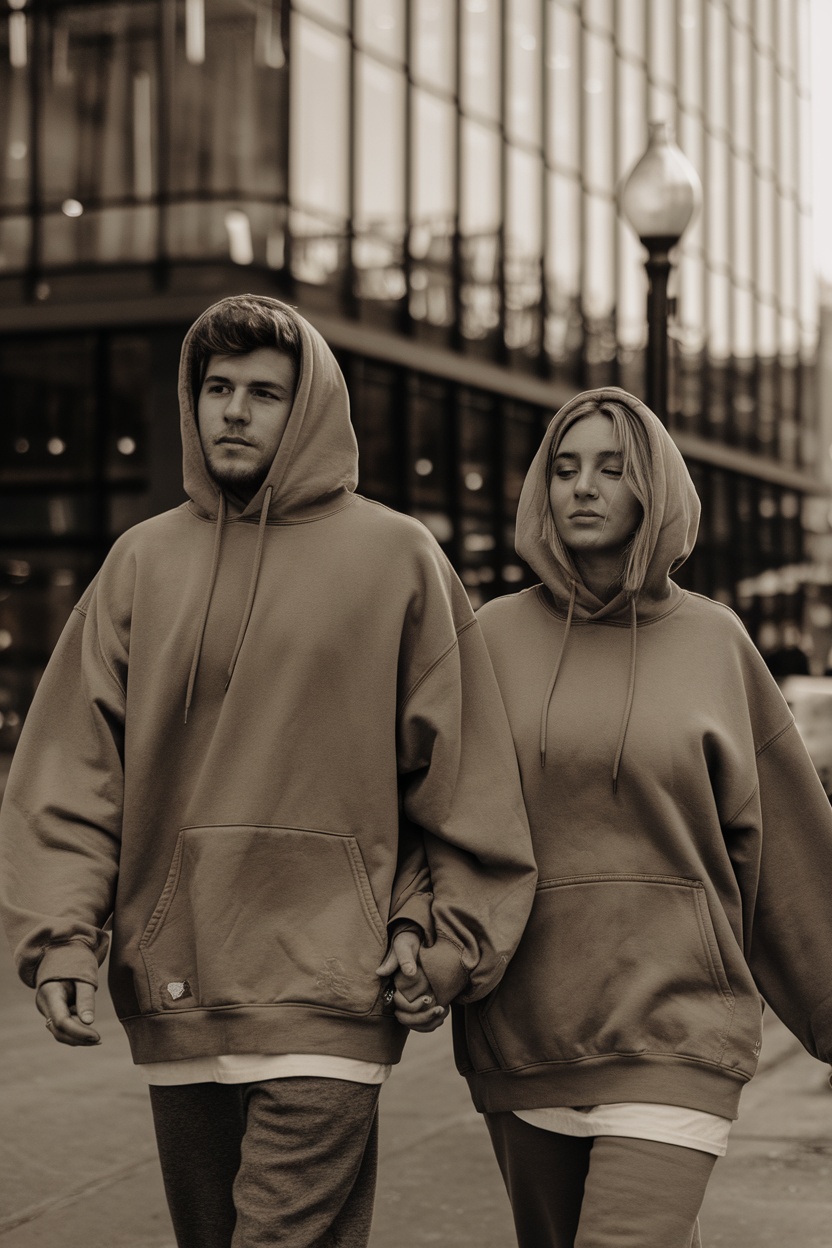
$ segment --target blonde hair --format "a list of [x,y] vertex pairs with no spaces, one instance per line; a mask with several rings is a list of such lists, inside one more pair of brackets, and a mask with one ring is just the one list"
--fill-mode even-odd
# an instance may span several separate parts
[[622,477],[641,506],[642,518],[626,547],[620,582],[621,588],[629,597],[635,597],[644,586],[652,553],[651,531],[653,510],[652,459],[648,436],[643,424],[628,407],[617,401],[588,399],[575,408],[551,444],[546,467],[546,489],[542,528],[543,536],[559,560],[577,576],[575,565],[557,530],[549,499],[549,492],[555,456],[566,433],[583,418],[598,414],[610,419],[621,450],[623,464]]

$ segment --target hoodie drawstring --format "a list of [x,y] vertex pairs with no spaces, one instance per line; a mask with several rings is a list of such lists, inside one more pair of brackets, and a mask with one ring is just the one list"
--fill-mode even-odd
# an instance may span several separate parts
[[231,681],[252,613],[261,564],[265,530],[272,493],[272,486],[267,486],[259,520],[257,541],[248,594],[241,624],[228,670],[225,687],[226,691]]
[[[210,575],[199,626],[186,691],[184,722],[187,724],[201,656],[205,632],[217,576],[226,512],[225,496],[220,494]],[[257,541],[247,599],[241,624],[228,670],[225,689],[229,686],[246,633],[252,612],[260,571],[266,524],[273,491],[270,485],[266,491],[259,519]]]
[[634,697],[636,666],[637,638],[637,617],[635,597],[630,599],[631,610],[630,651],[630,660],[627,697],[618,740],[612,773],[612,784],[613,794],[617,793],[619,770]]
[[186,690],[184,721],[187,725],[189,711],[192,700],[208,616],[217,574],[226,510],[224,495],[221,492],[218,509],[211,567],[207,592],[204,603]]
[[571,626],[576,599],[577,587],[576,582],[572,581],[570,598],[563,638],[543,704],[541,715],[540,732],[540,758],[541,768],[545,768],[546,762],[548,723],[548,717],[550,705],[564,654]]
[[[637,644],[637,614],[635,598],[630,599],[630,657],[627,695],[612,770],[612,786],[613,794],[617,793],[619,771],[632,709],[635,687]],[[549,712],[554,690],[561,666],[572,622],[576,597],[576,584],[573,580],[563,638],[542,707],[540,729],[540,761],[542,769],[546,767],[548,723]]]

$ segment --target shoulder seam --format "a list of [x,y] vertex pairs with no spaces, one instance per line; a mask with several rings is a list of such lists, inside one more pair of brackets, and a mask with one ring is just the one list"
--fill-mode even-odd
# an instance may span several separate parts
[[756,750],[756,757],[758,758],[787,731],[794,725],[794,720],[790,718],[790,721]]
[[396,716],[401,716],[413,696],[425,681],[448,656],[455,651],[458,645],[458,637],[455,635],[454,639],[446,649],[436,658],[416,681],[406,694],[402,701]]
[[[759,759],[764,752],[787,732],[793,725],[793,720],[777,732],[755,751],[755,758]],[[743,812],[759,790],[759,782],[757,782],[749,795],[742,803],[733,816],[726,822],[725,827],[730,827]]]
[[725,827],[727,828],[731,826],[747,807],[759,790],[759,785],[757,782],[748,797],[743,802],[732,817],[726,822]]
[[[111,666],[109,661],[105,655],[99,639],[96,632],[96,647],[106,671],[115,684],[123,698],[126,698],[126,690],[122,683]],[[86,622],[88,618],[87,609],[77,604],[73,609]]]

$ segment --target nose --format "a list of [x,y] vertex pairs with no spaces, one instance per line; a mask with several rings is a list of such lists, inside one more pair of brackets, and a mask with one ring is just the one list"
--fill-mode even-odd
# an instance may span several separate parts
[[225,419],[236,423],[249,420],[248,405],[248,395],[245,387],[234,387],[229,397],[223,414]]
[[586,498],[598,498],[598,491],[592,470],[588,467],[582,469],[575,478],[575,493],[577,497]]

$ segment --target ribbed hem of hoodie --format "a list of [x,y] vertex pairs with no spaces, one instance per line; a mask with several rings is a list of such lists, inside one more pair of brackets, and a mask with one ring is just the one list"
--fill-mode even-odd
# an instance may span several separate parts
[[461,994],[468,984],[469,975],[461,960],[460,953],[452,942],[440,936],[434,945],[421,949],[420,960],[437,1000],[440,1005],[447,1005]]
[[79,939],[48,947],[38,964],[34,979],[34,987],[39,988],[43,983],[56,980],[73,980],[87,983],[97,988],[98,984],[98,961],[95,953],[89,944]]
[[352,1016],[314,1011],[302,1006],[280,1005],[254,1005],[180,1011],[137,1016],[121,1020],[128,1036],[134,1062],[138,1064],[235,1053],[279,1054],[289,1052],[331,1055],[391,1065],[399,1061],[408,1032],[391,1015]]
[[476,1109],[480,1112],[505,1112],[522,1109],[637,1102],[677,1105],[733,1119],[737,1118],[740,1095],[750,1076],[702,1063],[687,1063],[682,1059],[614,1056],[577,1063],[564,1063],[562,1068],[548,1064],[509,1073],[501,1070],[466,1075]]

